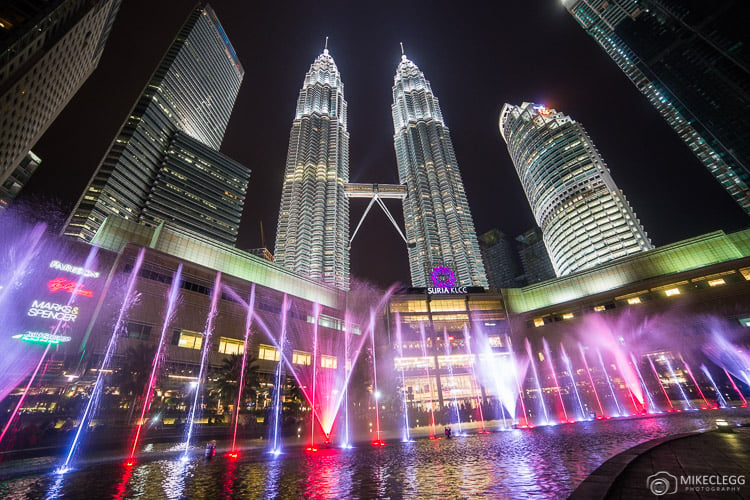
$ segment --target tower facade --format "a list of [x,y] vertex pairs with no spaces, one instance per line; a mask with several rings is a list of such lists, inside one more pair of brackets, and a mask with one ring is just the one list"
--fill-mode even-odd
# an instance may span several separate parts
[[0,186],[6,182],[36,143],[97,66],[120,5],[120,0],[100,0],[96,1],[60,0],[45,2],[11,1],[0,4],[0,116]]
[[431,274],[436,267],[448,267],[456,277],[455,286],[476,286],[487,287],[488,283],[469,206],[457,163],[449,131],[444,122],[438,99],[433,93],[429,82],[415,64],[403,54],[394,78],[392,114],[394,126],[394,142],[400,182],[408,187],[403,206],[412,284],[415,287],[432,287]]
[[746,117],[750,104],[750,48],[747,43],[747,20],[749,13],[746,3],[729,0],[718,0],[710,2],[677,2],[662,0],[564,0],[564,4],[576,20],[600,45],[651,103],[735,201],[750,215],[750,123]]
[[345,290],[349,290],[349,203],[345,191],[349,176],[349,134],[347,130],[347,106],[340,74],[332,57],[326,48],[315,60],[306,75],[298,100],[290,137],[283,184],[274,255],[274,262],[299,274]]
[[207,4],[193,10],[148,83],[96,171],[66,224],[65,233],[89,242],[109,214],[153,225],[161,220],[189,225],[192,229],[230,244],[235,243],[250,171],[218,152],[244,75],[244,70],[215,13]]
[[559,277],[631,254],[651,249],[651,243],[622,192],[617,188],[606,165],[583,127],[571,118],[555,110],[531,103],[524,103],[520,106],[505,104],[501,111],[499,127],[538,225],[541,229],[549,256]]

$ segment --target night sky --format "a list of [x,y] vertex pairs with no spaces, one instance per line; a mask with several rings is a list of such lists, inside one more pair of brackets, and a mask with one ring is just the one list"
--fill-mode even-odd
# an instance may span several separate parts
[[[329,49],[342,75],[349,114],[351,182],[398,183],[391,114],[393,74],[400,59],[399,41],[404,43],[407,56],[419,66],[433,86],[450,132],[478,233],[497,227],[512,237],[536,225],[498,129],[498,115],[503,103],[537,102],[562,111],[584,125],[609,167],[616,183],[623,190],[655,245],[659,246],[719,229],[729,232],[748,226],[747,217],[597,44],[556,0],[525,0],[521,2],[404,1],[398,2],[264,2],[216,1],[211,3],[247,72],[221,150],[252,170],[238,243],[239,248],[261,247],[260,222],[264,224],[267,247],[273,248],[288,141],[297,98],[306,72],[329,36]],[[190,2],[127,0],[122,6],[98,68],[33,149],[44,161],[20,198],[55,198],[71,210],[156,66],[194,5]],[[352,247],[352,275],[383,285],[410,281],[405,245],[381,211],[374,207]],[[352,200],[350,214],[352,232],[368,200]],[[388,207],[402,221],[400,202],[390,200]]]

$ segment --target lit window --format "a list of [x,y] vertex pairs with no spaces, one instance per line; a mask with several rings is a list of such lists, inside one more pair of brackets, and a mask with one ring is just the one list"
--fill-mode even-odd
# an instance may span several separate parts
[[720,286],[725,284],[725,280],[723,278],[719,278],[717,279],[709,280],[708,283],[710,287]]
[[665,295],[668,297],[678,295],[680,294],[680,290],[677,288],[673,288],[665,290]]
[[202,335],[199,333],[184,330],[180,332],[180,335],[177,346],[193,349],[201,349],[202,345]]
[[492,347],[503,347],[503,341],[502,337],[496,336],[490,336],[492,337],[488,337],[488,342],[491,348]]
[[564,313],[562,316],[563,319],[565,320],[574,318],[574,314],[571,312],[567,312],[569,313]]
[[220,337],[219,348],[219,352],[225,354],[229,355],[236,354],[242,354],[244,351],[244,342],[241,340],[230,338],[224,337]]
[[337,359],[335,356],[321,355],[321,362],[320,366],[323,368],[329,368],[333,369],[337,368]]
[[292,363],[299,365],[311,365],[311,354],[308,352],[294,350],[293,352]]
[[259,347],[259,351],[258,358],[262,360],[276,361],[280,361],[280,356],[279,352],[275,347],[267,345],[261,344]]
[[744,279],[750,281],[750,267],[746,267],[739,270],[742,275],[743,275]]
[[632,297],[627,299],[627,303],[631,305],[640,304],[641,302],[641,301],[640,297]]
[[600,312],[605,311],[605,309],[606,309],[604,305],[598,305],[593,308],[595,310],[593,311]]
[[534,326],[536,327],[540,327],[544,326],[544,320],[541,318],[536,318],[532,321],[534,321]]
[[739,318],[738,320],[740,324],[744,327],[750,327],[750,317],[745,317],[747,318]]

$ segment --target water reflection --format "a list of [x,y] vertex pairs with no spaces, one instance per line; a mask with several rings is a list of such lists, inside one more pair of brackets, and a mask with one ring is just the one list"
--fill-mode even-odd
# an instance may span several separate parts
[[162,498],[245,498],[442,497],[565,497],[589,474],[605,460],[630,447],[653,438],[713,426],[714,419],[721,417],[734,421],[750,417],[750,411],[729,410],[662,415],[654,418],[584,422],[577,424],[529,429],[436,440],[422,439],[412,443],[391,442],[383,448],[364,443],[351,450],[333,449],[310,453],[289,446],[286,454],[275,458],[258,451],[249,451],[234,461],[222,456],[208,462],[198,458],[184,463],[175,458],[150,462],[143,460],[130,469],[118,464],[100,465],[71,471],[64,475],[44,474],[0,481],[0,497],[5,498]]

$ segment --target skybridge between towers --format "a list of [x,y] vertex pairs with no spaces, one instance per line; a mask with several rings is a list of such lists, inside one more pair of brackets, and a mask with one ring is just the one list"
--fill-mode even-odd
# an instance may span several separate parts
[[365,218],[374,204],[376,203],[380,206],[403,240],[409,248],[413,248],[415,244],[408,241],[392,215],[382,200],[385,199],[395,199],[404,200],[407,194],[406,185],[402,184],[355,183],[348,183],[345,187],[345,193],[348,198],[369,198],[370,202],[351,236],[349,243],[349,249]]

